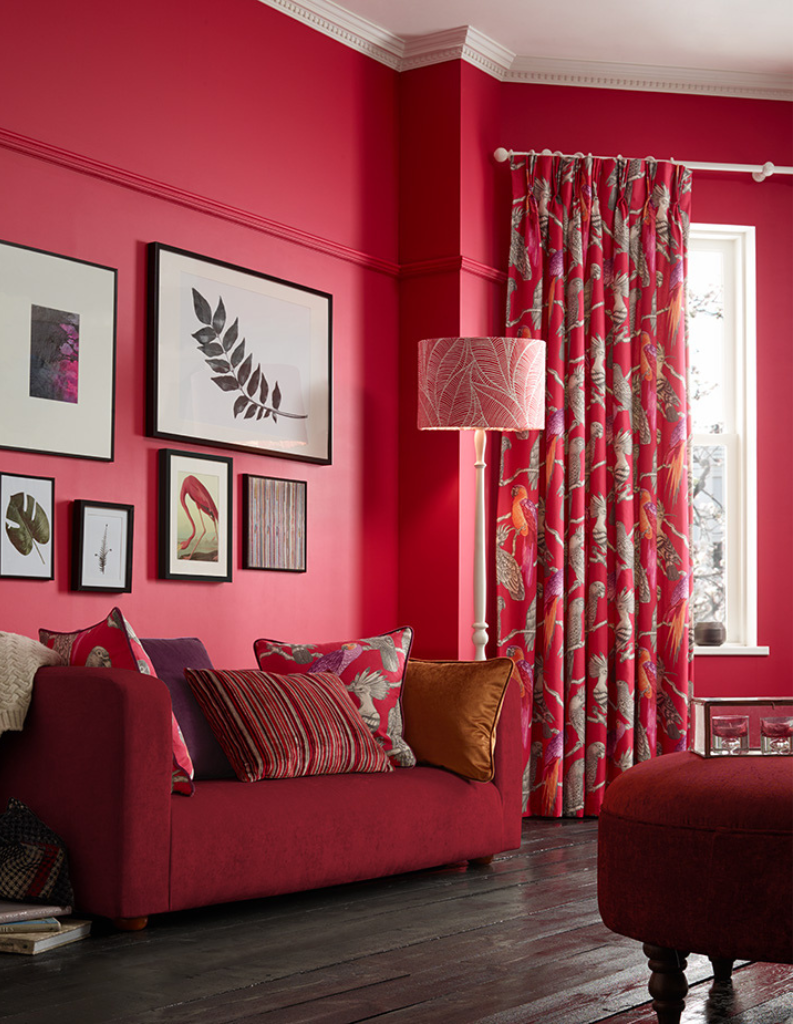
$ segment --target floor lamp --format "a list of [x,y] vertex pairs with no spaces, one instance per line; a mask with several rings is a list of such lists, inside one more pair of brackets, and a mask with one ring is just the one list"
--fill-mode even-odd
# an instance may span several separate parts
[[488,637],[486,615],[486,570],[484,458],[486,430],[523,431],[544,427],[545,345],[543,341],[520,338],[436,338],[419,341],[419,386],[418,428],[424,430],[474,430],[476,485],[474,562],[474,608],[473,639],[476,651],[475,660],[484,660]]

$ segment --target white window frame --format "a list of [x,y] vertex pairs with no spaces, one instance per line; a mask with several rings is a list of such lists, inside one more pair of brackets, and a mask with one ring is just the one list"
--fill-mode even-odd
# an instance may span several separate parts
[[695,647],[695,653],[705,655],[744,654],[769,654],[768,648],[757,646],[757,454],[756,431],[756,302],[755,227],[744,225],[691,224],[688,250],[717,248],[723,253],[725,273],[725,334],[731,349],[725,355],[726,400],[732,404],[735,415],[722,434],[693,434],[692,445],[717,444],[725,445],[727,462],[726,496],[727,516],[727,642],[719,647]]

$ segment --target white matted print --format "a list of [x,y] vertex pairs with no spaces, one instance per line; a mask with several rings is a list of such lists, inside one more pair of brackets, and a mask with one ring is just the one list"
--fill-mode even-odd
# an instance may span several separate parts
[[113,461],[114,425],[116,273],[114,269],[5,242],[0,242],[0,322],[2,326],[3,371],[0,375],[0,447],[53,454]]
[[72,589],[79,591],[113,591],[130,592],[132,581],[133,505],[76,500],[73,505]]
[[154,242],[150,248],[150,368],[149,431],[152,436],[189,441],[320,463],[331,462],[331,295]]
[[0,577],[50,580],[54,578],[54,479],[10,474],[0,474],[0,509],[3,521],[3,529],[0,538]]
[[209,581],[230,581],[232,577],[231,549],[232,541],[232,458],[219,456],[197,455],[163,448],[160,452],[160,577],[167,579],[178,578]]

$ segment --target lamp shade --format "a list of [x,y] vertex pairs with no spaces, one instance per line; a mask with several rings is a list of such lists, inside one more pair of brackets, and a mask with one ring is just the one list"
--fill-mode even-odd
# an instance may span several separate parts
[[542,428],[544,424],[545,345],[543,341],[521,338],[436,338],[419,341],[419,384],[418,429],[475,429],[517,431]]

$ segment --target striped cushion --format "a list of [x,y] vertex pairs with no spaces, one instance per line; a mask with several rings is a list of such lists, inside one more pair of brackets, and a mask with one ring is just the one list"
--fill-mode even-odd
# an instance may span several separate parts
[[329,672],[281,676],[254,670],[230,671],[186,669],[185,674],[192,690],[214,733],[240,780],[244,781],[351,772],[379,772],[392,770],[388,758],[364,724],[339,677]]

